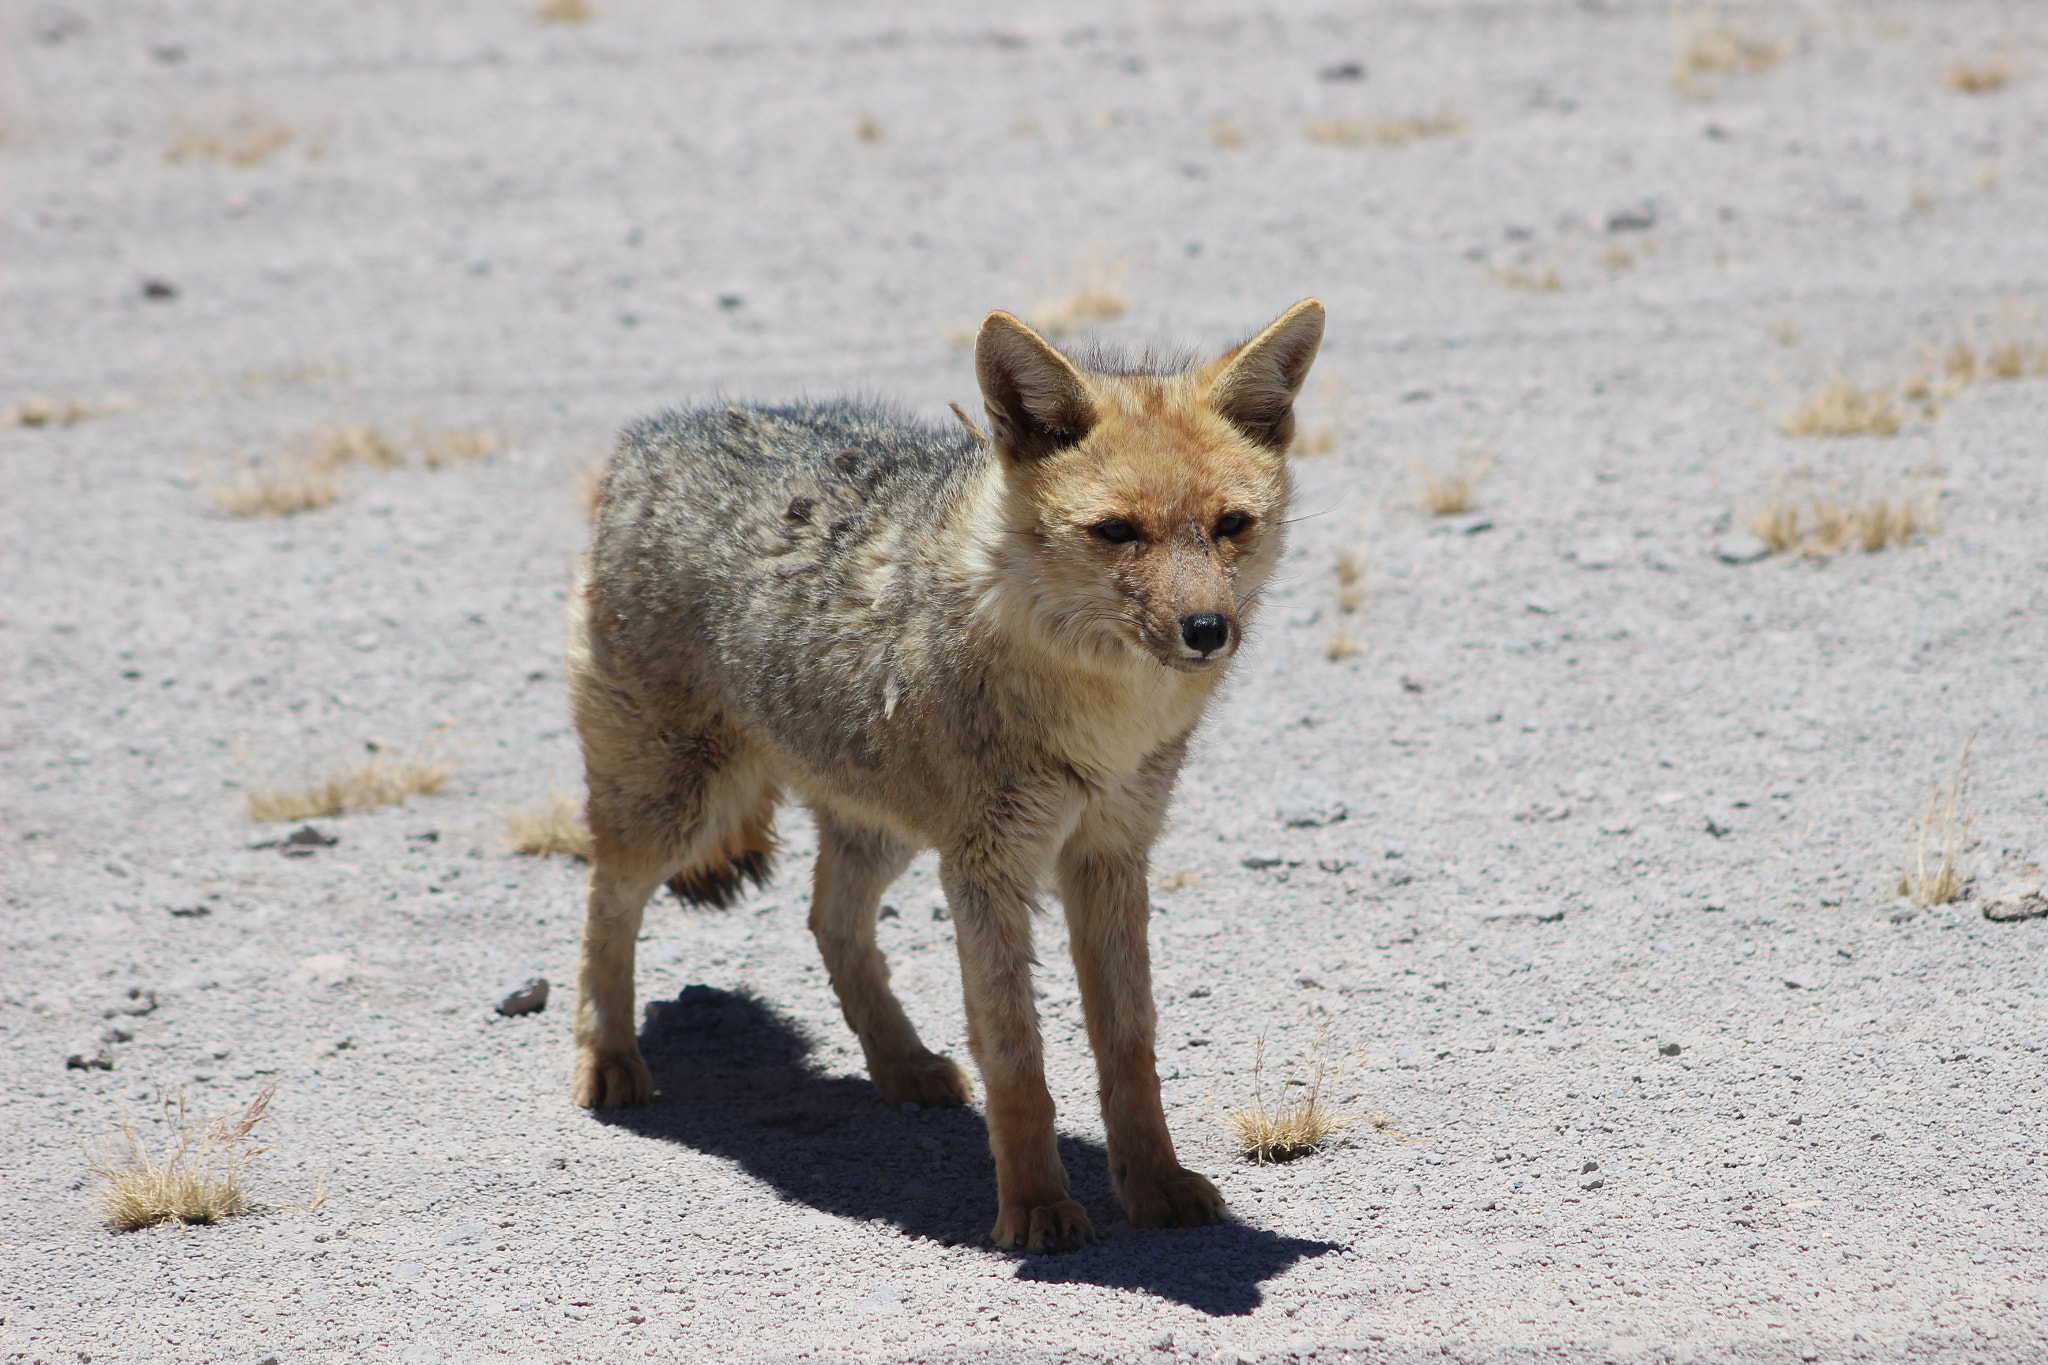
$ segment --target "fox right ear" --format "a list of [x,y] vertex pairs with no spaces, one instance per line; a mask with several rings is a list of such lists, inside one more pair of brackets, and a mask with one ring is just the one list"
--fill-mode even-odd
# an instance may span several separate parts
[[985,319],[976,343],[976,372],[991,426],[991,443],[996,450],[1019,461],[1037,460],[1081,441],[1095,425],[1096,416],[1085,380],[1077,368],[1026,324],[1010,313],[996,310]]

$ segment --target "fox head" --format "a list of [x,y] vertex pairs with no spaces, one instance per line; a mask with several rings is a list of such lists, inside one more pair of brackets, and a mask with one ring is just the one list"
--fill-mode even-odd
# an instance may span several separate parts
[[1307,298],[1252,338],[1208,364],[1169,373],[1133,373],[1114,366],[1083,369],[1009,312],[990,313],[977,337],[976,370],[990,424],[990,443],[1004,470],[1010,552],[1029,559],[1029,605],[1057,640],[1074,649],[1139,652],[1188,675],[1220,669],[1240,644],[1247,609],[1279,557],[1291,487],[1286,454],[1294,433],[1293,405],[1319,348],[1325,322],[1322,303]]

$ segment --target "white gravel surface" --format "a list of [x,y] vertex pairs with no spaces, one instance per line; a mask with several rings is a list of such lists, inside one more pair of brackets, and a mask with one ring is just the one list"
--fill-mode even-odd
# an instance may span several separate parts
[[[1209,3],[1042,5],[993,17],[950,5],[596,3],[588,23],[542,24],[524,4],[162,3],[0,7],[0,406],[38,395],[134,407],[71,425],[4,428],[4,964],[0,993],[0,1357],[10,1361],[917,1360],[2044,1361],[2046,919],[1987,920],[1988,893],[2048,863],[2048,381],[1980,383],[1890,438],[1792,439],[1773,420],[1829,374],[1893,380],[1957,334],[2048,336],[2048,57],[2037,7],[1992,3],[1737,6],[1730,23],[1788,44],[1777,66],[1682,97],[1663,0],[1248,8]],[[1070,1169],[1107,1242],[1080,1254],[1020,1261],[985,1247],[993,1175],[975,1112],[901,1113],[875,1100],[802,923],[810,833],[794,818],[776,882],[728,914],[651,912],[640,974],[657,1105],[597,1116],[567,1102],[580,867],[507,854],[500,819],[580,784],[558,659],[562,594],[584,531],[575,480],[625,421],[675,401],[864,390],[936,415],[974,389],[944,331],[1057,294],[1100,260],[1128,265],[1112,340],[1215,348],[1313,293],[1332,320],[1303,421],[1337,448],[1300,462],[1300,520],[1281,584],[1189,771],[1158,859],[1157,971],[1166,1098],[1184,1160],[1218,1179],[1239,1226],[1140,1233],[1116,1221],[1062,925],[1044,920],[1043,1016]],[[208,1228],[115,1234],[99,1223],[86,1149],[180,1090],[204,1113],[237,1105],[278,1082],[258,1185],[280,1208]],[[508,447],[476,465],[349,472],[334,506],[284,519],[223,517],[203,478],[345,422],[503,431]],[[1783,474],[1872,491],[1938,488],[1942,531],[1885,553],[1726,564],[1713,551]],[[285,859],[243,809],[250,786],[325,774],[374,743],[455,761],[447,790],[397,809],[316,822],[339,842]],[[1251,1099],[1260,1038],[1272,1097],[1325,1028],[1331,1099],[1359,1121],[1325,1154],[1271,1169],[1236,1159],[1223,1117]],[[963,1054],[957,976],[928,861],[894,891],[883,938],[923,1036]],[[1893,899],[1908,829],[1974,734],[1969,898],[1921,912]],[[1428,117],[1449,109],[1466,130],[1395,147],[1314,142],[1310,121]],[[1464,521],[1420,511],[1412,469],[1499,451]],[[180,127],[293,135],[255,165],[165,158]],[[2018,74],[2000,90],[1958,93],[1944,73],[2006,49]],[[534,974],[557,986],[545,1011],[506,1019],[491,1006]],[[1333,565],[1366,554],[1370,600],[1343,614]],[[1495,272],[1549,268],[1556,292],[1506,288]]]

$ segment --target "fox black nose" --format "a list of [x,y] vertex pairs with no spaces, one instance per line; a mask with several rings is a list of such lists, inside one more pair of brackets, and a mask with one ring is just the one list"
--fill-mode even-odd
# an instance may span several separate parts
[[1230,626],[1223,616],[1212,611],[1187,615],[1181,623],[1181,638],[1189,649],[1204,655],[1211,654],[1229,642]]

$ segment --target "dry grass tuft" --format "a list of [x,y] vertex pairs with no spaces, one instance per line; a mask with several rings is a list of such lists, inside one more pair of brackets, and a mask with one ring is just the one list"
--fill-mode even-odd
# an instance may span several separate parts
[[1779,428],[1788,435],[1807,436],[1894,435],[1900,428],[1903,419],[1893,401],[1893,391],[1889,386],[1858,387],[1835,371],[1819,393],[1797,405],[1779,419]]
[[91,1156],[91,1169],[105,1182],[99,1196],[108,1223],[118,1230],[133,1231],[163,1223],[211,1224],[256,1208],[245,1183],[248,1166],[272,1148],[254,1144],[250,1134],[264,1116],[277,1087],[272,1081],[244,1108],[216,1117],[201,1127],[190,1122],[183,1097],[165,1106],[176,1138],[170,1152],[161,1162],[151,1155],[128,1118],[124,1117],[121,1149],[108,1142]]
[[1398,146],[1421,140],[1457,136],[1469,131],[1469,122],[1454,110],[1446,108],[1433,115],[1384,120],[1348,118],[1313,121],[1305,126],[1310,141],[1333,146]]
[[1268,1109],[1263,1100],[1264,1033],[1260,1037],[1255,1065],[1255,1097],[1251,1108],[1230,1111],[1229,1118],[1244,1156],[1263,1165],[1290,1160],[1312,1153],[1350,1121],[1321,1101],[1321,1089],[1330,1069],[1322,1059],[1322,1048],[1328,1025],[1324,1024],[1310,1050],[1315,1070],[1301,1097],[1276,1109]]
[[1422,483],[1422,501],[1425,508],[1435,515],[1451,515],[1464,513],[1472,508],[1479,482],[1496,460],[1491,452],[1477,452],[1461,459],[1455,473],[1440,474],[1418,461],[1413,463]]
[[227,478],[209,478],[206,488],[221,510],[234,517],[281,516],[325,507],[334,502],[340,486],[328,462],[295,457],[278,464],[243,468]]
[[592,850],[592,838],[577,804],[566,795],[556,792],[551,794],[549,806],[542,811],[515,811],[506,813],[503,842],[512,852],[533,856],[569,856],[589,861]]
[[1340,628],[1326,647],[1326,657],[1334,663],[1353,657],[1361,651],[1363,645]]
[[172,139],[164,154],[166,161],[172,164],[204,160],[242,167],[255,166],[291,143],[294,135],[288,128],[271,123],[256,115],[244,113],[236,116],[221,128],[200,128],[179,119]]
[[315,432],[309,442],[313,458],[330,466],[361,465],[374,469],[387,470],[402,467],[405,461],[399,441],[371,426],[355,424],[342,424]]
[[[1906,863],[1896,891],[1922,908],[1951,903],[1957,898],[1970,879],[1960,871],[1959,858],[1967,844],[1974,817],[1965,809],[1973,735],[1965,745],[1950,783],[1936,785],[1918,827],[1910,838]],[[1928,849],[1931,839],[1939,848],[1938,862],[1931,872],[1928,867]]]
[[585,22],[593,17],[594,10],[588,0],[542,0],[534,9],[535,18],[544,23],[563,24],[573,24]]
[[861,141],[873,144],[877,144],[885,140],[885,131],[882,124],[871,115],[862,115],[857,121],[855,130],[857,138]]
[[1953,90],[1963,93],[1976,94],[1989,93],[2005,87],[2018,73],[2017,61],[2010,49],[2005,49],[1981,61],[1958,60],[1950,64],[1945,75],[1946,84]]
[[496,452],[501,446],[500,437],[494,431],[471,429],[426,430],[416,426],[412,435],[412,442],[426,468],[435,469],[479,461]]
[[127,412],[135,406],[133,400],[117,396],[94,402],[72,399],[53,400],[42,396],[31,396],[0,413],[0,426],[18,426],[35,428],[51,426],[69,426],[88,419]]
[[1558,293],[1563,287],[1562,277],[1554,267],[1546,265],[1541,267],[1509,266],[1494,269],[1490,274],[1495,282],[1507,288],[1534,293]]
[[304,788],[259,787],[248,793],[247,804],[251,818],[261,822],[291,821],[334,816],[405,803],[412,796],[439,793],[453,770],[452,764],[422,759],[407,760],[381,756],[352,766]]
[[1155,885],[1159,891],[1168,893],[1180,890],[1198,883],[1200,878],[1195,874],[1182,870],[1167,874],[1163,874],[1156,879]]
[[1703,98],[1713,94],[1721,77],[1732,73],[1757,74],[1776,66],[1790,52],[1791,44],[1738,29],[1718,7],[1676,13],[1678,28],[1672,77],[1675,87],[1687,97]]
[[1839,554],[1855,548],[1874,553],[1895,545],[1904,546],[1918,534],[1938,531],[1933,494],[1843,498],[1833,486],[1823,491],[1800,482],[1778,481],[1771,500],[1745,515],[1744,526],[1775,553],[1797,553],[1817,557]]
[[1211,123],[1209,131],[1209,139],[1212,145],[1220,149],[1232,150],[1241,149],[1247,145],[1248,139],[1244,131],[1229,121],[1220,119]]
[[1119,318],[1128,310],[1129,302],[1121,287],[1123,277],[1129,269],[1127,264],[1107,261],[1098,257],[1075,281],[1072,289],[1029,310],[1025,319],[1047,339],[1058,340],[1095,323]]
[[1370,587],[1366,574],[1366,560],[1363,552],[1348,552],[1337,559],[1333,569],[1339,585],[1338,605],[1341,612],[1348,615],[1356,613],[1364,604],[1370,594]]

